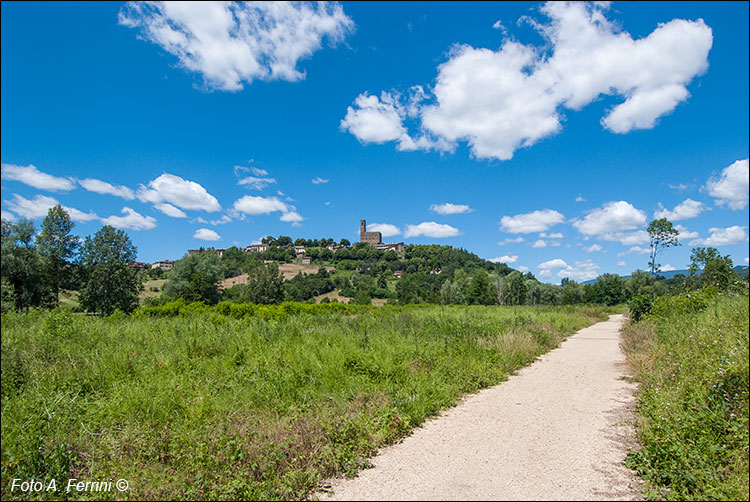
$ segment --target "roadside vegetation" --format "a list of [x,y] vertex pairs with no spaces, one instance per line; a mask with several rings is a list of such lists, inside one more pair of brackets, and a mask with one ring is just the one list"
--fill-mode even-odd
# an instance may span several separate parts
[[629,454],[627,464],[647,481],[646,498],[657,500],[748,500],[748,371],[748,306],[747,283],[734,276],[728,258],[698,247],[693,253],[693,266],[702,265],[703,273],[697,289],[676,296],[653,299],[641,297],[631,303],[631,320],[624,329],[624,347],[640,387],[637,414],[637,425],[641,448]]
[[[503,381],[509,374],[558,344],[563,337],[606,317],[604,307],[364,306],[300,304],[261,305],[222,303],[215,306],[179,301],[163,306],[140,308],[129,316],[118,312],[106,317],[80,316],[65,310],[2,313],[2,499],[25,498],[9,491],[12,479],[76,479],[87,481],[124,478],[129,481],[128,499],[300,499],[307,496],[325,476],[354,474],[378,448],[407,435],[410,430],[466,394]],[[96,498],[119,497],[113,493],[97,493]],[[52,493],[40,492],[34,497],[53,498]]]

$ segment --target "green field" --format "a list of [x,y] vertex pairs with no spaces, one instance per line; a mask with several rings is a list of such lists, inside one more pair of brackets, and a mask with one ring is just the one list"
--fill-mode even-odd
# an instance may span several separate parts
[[299,499],[307,496],[320,480],[333,475],[353,475],[379,447],[394,442],[441,409],[455,404],[460,396],[503,381],[508,375],[558,344],[563,337],[606,317],[603,307],[406,306],[402,307],[347,307],[339,304],[211,307],[183,304],[170,308],[143,309],[130,316],[93,317],[62,311],[2,315],[2,499],[23,499],[28,495],[10,491],[13,479],[105,481],[127,478],[130,489],[90,494],[35,492],[33,498],[230,499]]
[[713,296],[700,292],[678,297],[664,297],[657,300],[650,317],[638,323],[629,323],[624,330],[625,348],[640,385],[637,419],[641,450],[630,454],[627,464],[648,481],[647,498],[659,500],[748,500],[748,296]]

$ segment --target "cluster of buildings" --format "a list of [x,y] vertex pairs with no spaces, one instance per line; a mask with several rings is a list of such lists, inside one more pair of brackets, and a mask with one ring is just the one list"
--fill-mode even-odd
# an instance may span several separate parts
[[362,219],[360,223],[360,242],[368,244],[375,249],[383,250],[385,251],[392,250],[399,254],[403,254],[405,251],[405,245],[403,242],[395,243],[382,243],[382,232],[368,232],[366,226],[366,220]]
[[[405,252],[405,245],[403,242],[393,243],[382,243],[382,232],[368,232],[366,226],[366,221],[361,219],[360,226],[360,242],[365,243],[376,249],[385,251],[392,250],[400,255]],[[244,248],[245,253],[261,253],[269,250],[270,246],[267,244],[259,243],[249,245]],[[294,246],[295,255],[297,259],[301,260],[302,264],[310,264],[310,258],[306,256],[306,250],[305,246]],[[152,263],[150,269],[158,268],[167,271],[172,269],[176,260],[163,260]],[[334,243],[326,246],[332,253],[344,247]],[[212,249],[218,254],[220,259],[226,250],[225,248]],[[188,255],[204,251],[204,249],[188,249]],[[140,262],[133,262],[142,268],[146,268],[146,265]]]

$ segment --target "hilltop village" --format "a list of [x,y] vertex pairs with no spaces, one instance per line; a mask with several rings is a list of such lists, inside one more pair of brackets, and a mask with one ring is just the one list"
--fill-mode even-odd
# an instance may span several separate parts
[[[246,253],[265,253],[274,245],[286,249],[293,249],[295,258],[301,265],[311,265],[311,257],[307,256],[307,246],[300,243],[306,239],[298,239],[292,244],[290,237],[288,242],[282,242],[269,236],[263,239],[261,243],[250,244],[242,250]],[[366,220],[362,219],[360,223],[360,242],[368,245],[374,249],[385,251],[391,250],[397,253],[402,258],[406,248],[404,242],[392,243],[382,243],[382,232],[367,232]],[[149,266],[141,262],[132,263],[133,268],[144,268],[159,269],[167,271],[172,269],[177,260],[162,260],[153,263]],[[349,246],[349,240],[343,239],[339,243],[333,242],[327,242],[324,247],[333,253]],[[196,249],[188,249],[187,254],[191,255],[206,250],[206,247]],[[208,248],[214,250],[218,255],[220,259],[227,248]]]

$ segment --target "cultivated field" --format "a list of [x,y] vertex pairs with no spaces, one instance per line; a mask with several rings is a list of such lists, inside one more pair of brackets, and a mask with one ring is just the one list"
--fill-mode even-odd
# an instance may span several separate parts
[[[142,309],[132,316],[90,317],[60,311],[2,315],[2,499],[24,498],[10,489],[13,478],[94,481],[128,479],[128,492],[98,492],[94,498],[169,499],[301,499],[327,476],[355,473],[380,446],[394,442],[441,409],[452,405],[462,395],[503,381],[509,374],[555,346],[565,336],[606,317],[602,308],[441,306],[373,307],[291,304],[261,306],[220,304],[215,308],[177,303],[170,306]],[[36,498],[54,498],[49,493],[39,492]]]
[[[313,274],[317,273],[320,267],[319,265],[306,265],[291,263],[279,263],[278,266],[279,270],[283,276],[284,280],[289,280],[293,278],[301,272],[304,273]],[[233,286],[247,283],[248,274],[243,274],[220,281],[219,286],[222,290]],[[335,270],[335,267],[327,266],[322,268],[324,268],[330,272]]]

